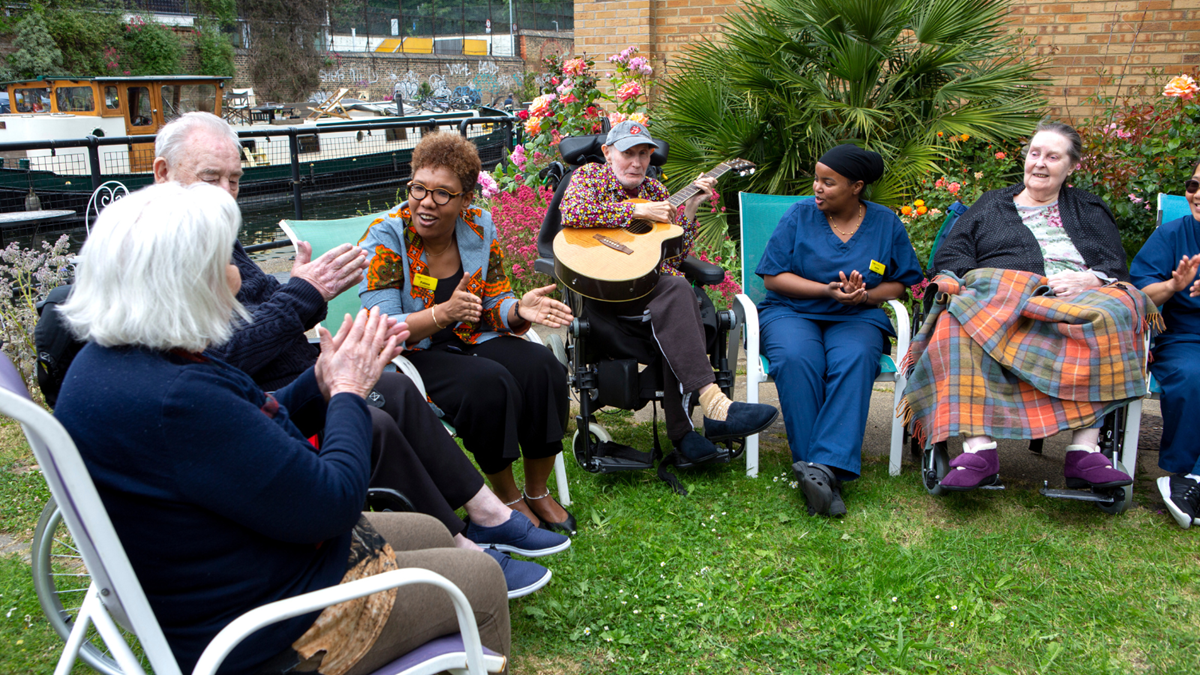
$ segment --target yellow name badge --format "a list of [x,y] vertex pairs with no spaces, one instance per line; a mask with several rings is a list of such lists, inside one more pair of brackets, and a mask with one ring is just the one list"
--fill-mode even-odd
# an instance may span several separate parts
[[418,273],[414,275],[413,280],[414,285],[421,288],[429,290],[436,290],[438,279],[422,274]]
[[885,265],[875,260],[871,260],[869,267],[870,271],[882,275],[885,273],[886,269]]

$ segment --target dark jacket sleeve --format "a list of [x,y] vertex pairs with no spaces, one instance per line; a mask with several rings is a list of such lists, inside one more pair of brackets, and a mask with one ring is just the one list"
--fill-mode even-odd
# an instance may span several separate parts
[[273,277],[262,272],[250,258],[240,243],[235,243],[233,260],[242,275],[242,288],[237,297],[252,315],[251,322],[239,326],[232,338],[224,345],[209,348],[221,359],[254,377],[257,373],[294,345],[298,337],[325,318],[327,306],[319,291],[306,281],[294,277],[282,285]]

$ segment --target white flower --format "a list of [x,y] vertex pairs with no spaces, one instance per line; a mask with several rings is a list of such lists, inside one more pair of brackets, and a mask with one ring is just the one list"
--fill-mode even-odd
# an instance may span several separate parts
[[891,599],[892,602],[895,603],[899,600],[898,599],[895,595]]
[[583,633],[585,636],[589,636],[591,633],[590,627],[584,629]]
[[951,607],[952,611],[957,611],[958,608],[957,605],[954,605]]

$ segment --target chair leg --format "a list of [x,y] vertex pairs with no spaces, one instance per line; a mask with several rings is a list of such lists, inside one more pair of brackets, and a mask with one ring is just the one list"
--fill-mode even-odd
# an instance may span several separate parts
[[[1126,409],[1125,425],[1121,456],[1120,458],[1131,478],[1136,478],[1138,448],[1143,400],[1139,398],[1131,402]],[[1132,499],[1133,487],[1132,485],[1127,488],[1127,499]]]
[[571,505],[571,501],[570,496],[565,465],[563,458],[563,453],[560,452],[555,459],[554,469],[559,493],[559,502],[561,506],[566,507]]
[[895,389],[892,411],[889,463],[889,476],[900,476],[901,470],[905,437],[905,430],[903,420],[895,414],[903,399],[903,394],[906,383],[906,378],[898,372],[894,383]]

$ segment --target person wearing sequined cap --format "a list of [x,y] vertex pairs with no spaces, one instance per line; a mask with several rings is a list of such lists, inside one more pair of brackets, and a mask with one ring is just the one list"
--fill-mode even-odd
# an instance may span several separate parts
[[[701,464],[720,457],[714,441],[744,437],[765,430],[779,415],[774,406],[730,401],[715,383],[714,372],[706,352],[706,339],[697,295],[677,267],[689,255],[698,230],[695,215],[700,205],[708,199],[716,185],[715,178],[701,176],[693,184],[700,191],[684,203],[679,212],[668,202],[669,194],[661,182],[646,176],[654,150],[660,146],[643,124],[627,121],[614,126],[602,147],[606,164],[588,164],[575,171],[561,204],[563,227],[625,227],[634,219],[677,223],[685,229],[681,255],[661,262],[659,283],[649,295],[627,302],[586,301],[594,339],[614,358],[635,358],[641,363],[651,363],[661,353],[664,364],[664,410],[669,440],[690,463]],[[687,412],[689,397],[695,394],[704,412],[704,434],[697,433]],[[628,322],[617,317],[648,315],[649,322]],[[635,198],[648,200],[638,204],[625,203]]]
[[882,177],[885,165],[880,155],[846,143],[827,151],[814,166],[813,198],[799,201],[784,214],[768,243],[755,273],[763,278],[767,296],[759,305],[762,347],[777,385],[796,474],[810,513],[838,517],[847,513],[841,491],[842,483],[857,479],[861,470],[861,450],[874,379],[880,374],[880,357],[896,333],[880,305],[903,294],[907,287],[922,280],[921,268],[902,222],[891,210],[862,198],[866,186]]

